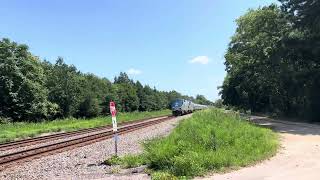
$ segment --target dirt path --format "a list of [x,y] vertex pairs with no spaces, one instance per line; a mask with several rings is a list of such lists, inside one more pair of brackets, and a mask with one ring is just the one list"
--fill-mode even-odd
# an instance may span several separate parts
[[239,170],[224,174],[215,174],[200,179],[229,180],[295,180],[320,180],[320,125],[313,125],[302,123],[291,123],[283,121],[280,123],[274,121],[270,122],[266,118],[258,117],[253,117],[254,121],[264,126],[268,126],[276,131],[280,133],[281,141],[281,148],[276,156],[259,164],[252,167],[243,168]]

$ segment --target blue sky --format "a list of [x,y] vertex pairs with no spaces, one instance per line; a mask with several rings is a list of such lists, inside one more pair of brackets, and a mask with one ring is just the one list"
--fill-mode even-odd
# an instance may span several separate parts
[[63,57],[68,64],[74,64],[80,71],[93,73],[101,77],[106,77],[111,80],[121,72],[128,72],[130,77],[161,90],[170,90],[174,89],[184,94],[192,95],[203,94],[212,101],[218,98],[217,86],[221,85],[225,76],[223,57],[230,39],[236,28],[235,19],[246,12],[248,8],[255,8],[275,2],[275,0],[161,0],[93,0],[89,1],[73,0],[57,0],[53,1],[33,0],[24,1],[14,0],[3,0],[0,7],[0,38],[7,37],[16,42],[28,44],[32,53],[54,63],[58,56]]

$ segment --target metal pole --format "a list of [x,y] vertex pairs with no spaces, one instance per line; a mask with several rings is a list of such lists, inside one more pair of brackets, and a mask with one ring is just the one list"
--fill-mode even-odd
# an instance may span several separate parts
[[115,141],[115,156],[117,156],[118,152],[117,148],[118,138],[118,134],[116,131],[114,135]]

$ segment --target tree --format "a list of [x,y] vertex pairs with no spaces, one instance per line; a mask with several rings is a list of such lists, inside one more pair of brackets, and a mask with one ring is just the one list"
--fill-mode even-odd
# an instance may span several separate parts
[[106,95],[104,99],[106,100],[102,103],[102,104],[104,108],[103,111],[104,114],[110,114],[110,109],[109,104],[112,100],[113,101],[115,102],[117,111],[123,111],[123,110],[120,99],[117,93],[117,91],[118,87],[116,85],[112,85],[110,90]]
[[[171,91],[167,92],[167,96],[168,102],[170,103],[176,99],[182,98],[182,96],[179,92],[172,90],[174,91]],[[169,104],[167,104],[169,105],[171,104]]]
[[84,101],[80,103],[79,112],[78,111],[78,116],[83,117],[88,117],[86,118],[94,117],[98,116],[100,114],[101,110],[99,100],[98,102],[97,98],[90,96],[86,96],[88,97],[85,97]]
[[138,81],[135,84],[135,86],[137,90],[137,95],[139,99],[139,106],[138,110],[141,111],[145,111],[147,110],[147,106],[146,103],[147,99],[146,94],[145,94],[143,85]]
[[100,78],[92,74],[85,74],[81,75],[82,79],[81,92],[81,99],[80,108],[77,114],[78,116],[85,117],[92,117],[97,116],[103,114],[108,114],[110,110],[106,110],[107,107],[109,107],[109,102],[105,102],[107,96],[111,93],[112,89],[112,85],[110,81],[108,79],[104,78]]
[[130,79],[129,78],[127,74],[123,72],[122,71],[118,77],[115,77],[114,82],[115,92],[116,92],[119,103],[118,103],[121,108],[122,111],[128,112],[135,111],[139,109],[139,98],[137,93],[137,89],[135,83]]
[[218,99],[214,102],[214,106],[218,108],[223,108],[224,107],[223,103],[223,100],[222,99]]
[[201,95],[197,95],[195,101],[196,103],[204,105],[212,105],[212,102],[206,99],[205,96]]
[[44,84],[46,78],[42,67],[38,58],[34,56],[28,51],[28,47],[25,45],[20,45],[7,39],[2,39],[0,42],[0,110],[0,116],[11,118],[14,120],[27,120],[31,121],[40,120],[44,118],[48,118],[55,114],[57,105],[49,102],[47,99],[48,92]]
[[138,110],[139,105],[139,101],[138,97],[136,93],[136,90],[132,85],[124,83],[120,83],[122,84],[115,84],[116,90],[116,92],[118,96],[120,105],[121,105],[121,110],[126,112],[130,112]]
[[0,118],[11,119],[15,121],[32,120],[38,120],[69,117],[81,117],[88,118],[98,116],[104,114],[109,114],[109,101],[116,101],[117,110],[126,112],[137,111],[153,111],[168,108],[171,101],[177,98],[183,98],[193,100],[195,98],[188,96],[183,96],[179,93],[175,91],[168,92],[160,91],[147,85],[143,86],[139,81],[135,82],[129,78],[127,74],[122,72],[114,80],[114,84],[105,78],[101,78],[92,74],[86,74],[79,72],[75,66],[66,64],[60,56],[54,64],[47,61],[43,61],[29,53],[27,45],[19,45],[4,38],[0,43],[0,97]]
[[131,80],[125,72],[120,72],[120,75],[119,76],[114,78],[114,83],[117,84],[123,84],[121,83],[125,84],[129,84],[132,85],[134,84],[133,80]]
[[316,0],[281,0],[283,13],[286,13],[288,19],[292,22],[294,29],[290,35],[286,39],[285,43],[286,49],[285,53],[286,57],[292,65],[291,69],[294,71],[292,78],[295,83],[292,87],[290,94],[292,98],[292,112],[300,112],[299,115],[313,120],[319,121],[320,117],[319,108],[320,110],[320,93],[319,95],[320,87],[320,60],[319,62],[320,52],[320,1]]
[[320,108],[320,63],[319,59],[320,53],[320,2],[315,0],[281,0],[282,4],[281,9],[274,5],[257,9],[258,10],[251,10],[237,20],[238,28],[229,45],[226,55],[225,54],[227,75],[221,88],[221,96],[225,104],[235,106],[246,109],[251,109],[252,112],[272,112],[278,114],[283,114],[289,116],[296,116],[315,120],[319,120],[320,116],[319,110]]
[[227,104],[244,108],[249,109],[254,112],[261,111],[275,111],[277,106],[281,108],[283,92],[280,81],[279,82],[282,67],[287,65],[286,64],[279,54],[281,50],[282,38],[288,34],[290,29],[290,25],[284,15],[276,5],[270,5],[270,6],[257,9],[258,10],[251,10],[237,20],[237,30],[231,41],[227,52],[225,56],[226,60],[225,65],[228,74],[222,86],[221,94],[224,101]]
[[44,63],[47,78],[46,85],[49,91],[49,100],[59,105],[59,116],[64,117],[75,116],[79,108],[79,106],[82,100],[82,91],[81,87],[82,81],[86,80],[80,76],[80,72],[77,71],[76,67],[65,64],[62,58],[59,57],[54,65],[48,62]]

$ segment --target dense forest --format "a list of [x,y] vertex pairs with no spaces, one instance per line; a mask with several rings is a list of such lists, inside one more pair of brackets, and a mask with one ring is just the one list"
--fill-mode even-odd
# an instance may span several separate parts
[[139,81],[135,82],[125,73],[121,72],[119,76],[112,82],[106,78],[101,78],[91,74],[86,74],[79,71],[75,66],[66,64],[60,56],[54,64],[47,61],[43,61],[29,51],[27,45],[19,44],[3,38],[0,43],[0,118],[9,121],[38,121],[69,117],[84,117],[88,118],[103,115],[109,114],[109,103],[111,99],[116,102],[118,111],[128,112],[137,111],[149,111],[165,109],[169,107],[171,101],[177,98],[185,98],[201,104],[212,104],[203,95],[197,95],[196,98],[182,95],[175,91],[166,92],[158,90],[147,85],[142,85]]
[[253,112],[270,112],[277,115],[298,117],[315,121],[320,121],[320,0],[280,0],[281,6],[273,5],[259,8],[255,10],[250,10],[237,20],[237,28],[235,33],[232,38],[225,56],[226,62],[225,62],[227,74],[220,92],[224,104],[243,109],[251,110]]

